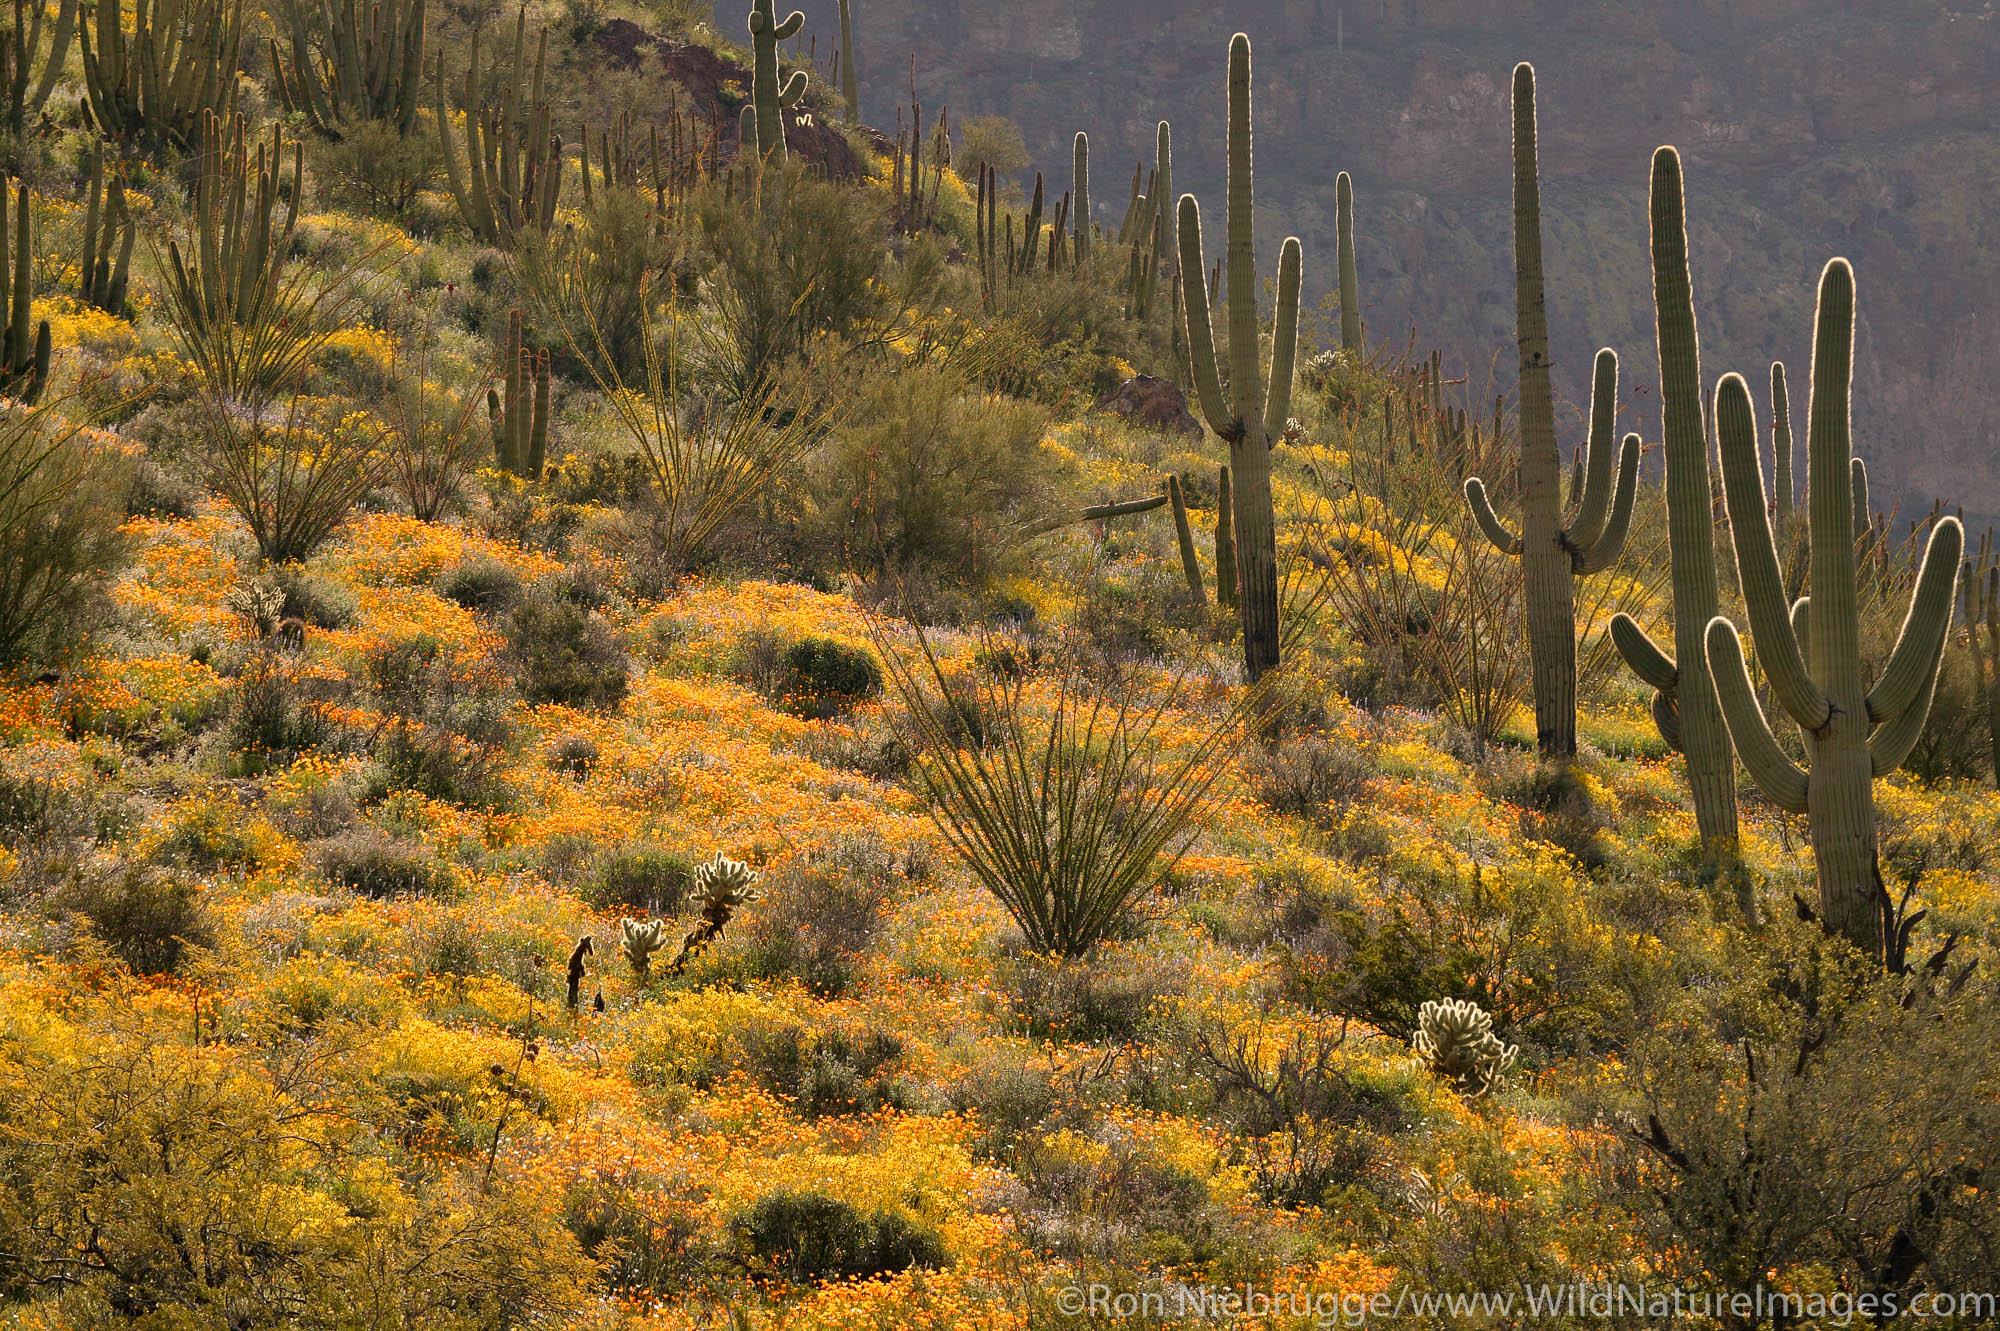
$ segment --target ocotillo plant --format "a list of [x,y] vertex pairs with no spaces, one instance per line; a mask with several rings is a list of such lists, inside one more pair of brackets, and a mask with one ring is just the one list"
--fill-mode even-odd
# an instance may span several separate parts
[[517,308],[510,313],[507,341],[502,352],[501,376],[504,397],[499,389],[488,389],[487,403],[497,467],[531,482],[540,480],[546,457],[550,404],[551,372],[548,354],[531,353],[524,347],[522,314]]
[[79,274],[80,292],[88,303],[115,315],[124,311],[130,261],[137,232],[125,197],[123,172],[115,173],[106,187],[102,141],[92,147],[86,202],[82,259]]
[[7,241],[6,192],[0,188],[0,278],[6,279],[0,288],[0,337],[4,338],[5,361],[0,361],[0,394],[33,405],[45,389],[51,354],[50,327],[44,319],[30,337],[33,259],[33,234],[29,188],[21,185],[18,194],[11,251]]
[[271,44],[272,67],[279,96],[288,113],[301,114],[320,135],[338,140],[344,127],[367,120],[391,122],[405,136],[415,127],[425,66],[426,0],[289,0],[282,16],[290,41],[289,59],[274,38]]
[[1609,628],[1615,645],[1632,671],[1656,690],[1652,709],[1664,740],[1684,754],[1699,835],[1711,864],[1733,856],[1738,830],[1736,782],[1728,735],[1717,704],[1704,646],[1705,625],[1719,612],[1711,481],[1700,378],[1699,347],[1687,253],[1684,194],[1679,156],[1672,147],[1661,147],[1653,157],[1650,190],[1651,242],[1661,386],[1675,655],[1669,658],[1628,615],[1614,615]]
[[1969,640],[1980,697],[1986,711],[1994,782],[2000,788],[2000,562],[1996,562],[1991,529],[1982,538],[1979,559],[1968,567],[1965,582],[1965,605]]
[[[1518,469],[1522,514],[1520,533],[1509,531],[1492,509],[1483,481],[1474,476],[1464,482],[1465,497],[1482,530],[1497,548],[1522,560],[1538,745],[1544,754],[1565,759],[1576,752],[1576,634],[1573,579],[1609,568],[1624,551],[1636,486],[1640,439],[1628,434],[1619,450],[1614,493],[1613,460],[1617,358],[1609,349],[1598,352],[1594,372],[1590,433],[1583,468],[1584,484],[1566,523],[1561,485],[1562,465],[1556,434],[1541,244],[1534,72],[1523,62],[1514,75],[1514,211],[1518,345],[1520,350],[1520,453]],[[1428,378],[1433,419],[1444,429],[1441,360],[1434,356]]]
[[1807,430],[1811,597],[1788,604],[1769,522],[1753,412],[1747,387],[1739,376],[1726,376],[1716,390],[1716,411],[1725,497],[1751,633],[1771,691],[1805,735],[1810,771],[1797,766],[1779,745],[1757,700],[1734,625],[1718,614],[1705,626],[1706,652],[1730,736],[1752,778],[1775,804],[1809,818],[1823,922],[1878,958],[1883,955],[1887,900],[1878,869],[1872,781],[1900,766],[1919,736],[1928,713],[1955,600],[1964,531],[1955,518],[1943,517],[1934,526],[1898,640],[1872,689],[1861,656],[1857,587],[1857,558],[1852,535],[1850,402],[1854,305],[1853,275],[1845,259],[1828,263],[1820,282]]
[[77,26],[78,0],[61,0],[53,26],[48,26],[46,7],[42,0],[14,0],[12,32],[0,28],[0,79],[4,79],[4,90],[0,90],[0,115],[4,115],[4,127],[16,136],[25,132],[29,117],[40,114],[62,73]]
[[87,99],[92,120],[102,134],[155,149],[170,146],[186,151],[196,148],[207,114],[227,115],[234,105],[242,21],[242,0],[136,0],[131,33],[124,28],[123,0],[96,0],[94,37],[91,23],[79,25]]
[[[546,232],[552,222],[561,183],[562,155],[543,90],[547,43],[546,29],[540,35],[530,76],[526,60],[525,7],[517,19],[511,63],[482,73],[479,30],[474,30],[463,92],[467,145],[463,161],[452,139],[442,52],[434,65],[434,106],[448,183],[464,222],[479,240],[491,245],[507,245],[525,228]],[[501,95],[498,105],[488,105],[485,90],[488,79],[499,80]]]
[[1087,133],[1080,131],[1075,135],[1073,146],[1073,195],[1072,218],[1075,259],[1080,263],[1088,258],[1091,236],[1091,215],[1089,193],[1089,147]]
[[785,155],[782,109],[796,105],[805,93],[808,77],[804,71],[796,71],[780,86],[777,43],[795,36],[804,24],[804,13],[795,11],[780,23],[775,17],[773,0],[753,0],[748,22],[753,48],[753,98],[757,135],[758,160],[783,159]]
[[1336,176],[1336,215],[1340,320],[1342,347],[1352,356],[1359,357],[1364,353],[1355,252],[1352,184],[1349,174],[1343,171]]
[[1229,444],[1234,488],[1234,522],[1246,671],[1253,682],[1280,663],[1280,633],[1274,514],[1270,481],[1270,448],[1288,418],[1296,355],[1302,249],[1296,237],[1284,241],[1279,268],[1272,360],[1267,381],[1260,365],[1251,133],[1251,49],[1248,37],[1238,32],[1231,41],[1228,76],[1228,174],[1226,215],[1228,388],[1225,396],[1212,326],[1198,202],[1191,194],[1180,199],[1178,228],[1184,306],[1193,372],[1202,412],[1212,430]]
[[838,0],[840,30],[840,74],[843,98],[849,122],[859,124],[858,78],[853,54],[851,0]]

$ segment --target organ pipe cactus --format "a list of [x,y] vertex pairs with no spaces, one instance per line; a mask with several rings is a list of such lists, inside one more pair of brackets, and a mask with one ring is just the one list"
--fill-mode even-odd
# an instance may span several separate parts
[[85,301],[112,314],[124,313],[129,267],[135,239],[135,226],[125,197],[123,172],[115,173],[106,186],[102,141],[92,147],[86,198],[83,249],[78,280]]
[[23,184],[18,191],[11,249],[7,241],[6,192],[0,188],[0,275],[7,279],[0,287],[0,339],[4,339],[5,358],[0,363],[0,394],[31,405],[39,399],[46,385],[51,353],[50,328],[46,320],[36,325],[31,339],[33,240],[29,188]]
[[1073,146],[1073,204],[1072,219],[1075,257],[1079,264],[1088,258],[1091,236],[1091,215],[1089,189],[1089,145],[1086,133],[1079,131],[1075,136]]
[[[1591,420],[1581,491],[1565,521],[1561,458],[1556,436],[1542,257],[1533,69],[1523,62],[1514,75],[1514,209],[1518,346],[1520,350],[1519,477],[1522,513],[1520,533],[1509,530],[1493,510],[1483,482],[1474,476],[1464,483],[1465,497],[1480,527],[1498,550],[1521,558],[1525,585],[1534,706],[1539,747],[1547,755],[1567,758],[1576,752],[1576,640],[1573,580],[1611,567],[1624,551],[1634,499],[1639,457],[1639,437],[1628,433],[1618,451],[1615,483],[1613,473],[1617,356],[1607,349],[1598,353],[1594,369]],[[1433,393],[1441,395],[1441,371],[1434,359],[1429,380]],[[1432,402],[1433,413],[1442,418],[1442,398]]]
[[748,22],[753,48],[753,101],[757,134],[757,155],[760,160],[783,159],[785,152],[782,110],[798,104],[806,90],[808,75],[798,70],[780,87],[777,43],[795,36],[803,28],[804,13],[795,11],[781,22],[775,19],[773,0],[753,0]]
[[[482,73],[479,29],[473,31],[468,69],[462,88],[467,143],[463,160],[453,141],[441,51],[434,66],[434,106],[447,180],[463,220],[478,239],[490,245],[508,245],[524,229],[546,232],[553,221],[562,175],[561,146],[553,131],[552,112],[543,94],[548,33],[540,33],[531,73],[526,72],[525,7],[517,19],[511,63],[503,75],[497,60],[493,69]],[[488,104],[488,80],[498,82],[499,101]]]
[[1351,356],[1358,357],[1364,353],[1354,238],[1352,181],[1348,173],[1343,171],[1336,176],[1336,216],[1340,322],[1342,346]]
[[507,342],[503,349],[501,373],[504,398],[499,390],[489,388],[486,400],[498,468],[532,482],[540,480],[546,456],[550,407],[551,370],[548,355],[529,352],[524,346],[522,313],[517,309],[510,313]]
[[337,141],[344,126],[371,119],[391,123],[405,136],[415,127],[425,65],[426,0],[290,0],[281,15],[290,42],[289,59],[274,38],[271,46],[272,66],[279,96],[287,111],[302,115],[319,134]]
[[[1717,703],[1704,645],[1707,622],[1719,612],[1709,451],[1704,425],[1698,341],[1687,252],[1682,171],[1677,151],[1669,146],[1654,153],[1650,185],[1651,241],[1661,386],[1675,655],[1670,657],[1628,615],[1614,615],[1609,628],[1615,646],[1634,673],[1654,688],[1653,713],[1664,740],[1684,754],[1700,839],[1711,865],[1733,856],[1738,830],[1736,782],[1729,737]],[[1740,903],[1749,908],[1748,886],[1739,878]]]
[[6,129],[17,136],[25,132],[29,118],[40,114],[61,75],[77,28],[78,0],[61,0],[53,26],[49,26],[44,0],[14,0],[12,30],[0,29],[0,80],[4,80],[4,103],[0,105]]
[[227,115],[234,105],[242,22],[242,0],[135,0],[131,33],[125,31],[123,0],[96,0],[94,39],[90,23],[79,25],[87,101],[92,120],[103,135],[156,148],[195,149],[207,115]]
[[848,119],[852,123],[859,124],[858,79],[853,53],[851,0],[838,0],[841,48],[840,55],[840,73],[843,98]]
[[1955,518],[1943,517],[1933,527],[1898,640],[1873,687],[1869,687],[1861,654],[1854,540],[1850,408],[1854,306],[1853,275],[1845,259],[1829,262],[1820,281],[1807,430],[1811,597],[1792,604],[1785,594],[1770,523],[1749,390],[1739,376],[1726,376],[1717,388],[1715,405],[1726,502],[1751,634],[1772,693],[1805,735],[1810,770],[1797,766],[1778,743],[1756,697],[1734,624],[1718,614],[1705,625],[1706,653],[1730,736],[1754,781],[1775,804],[1809,818],[1823,921],[1867,952],[1883,956],[1886,897],[1879,877],[1872,781],[1900,766],[1919,736],[1928,713],[1955,601],[1964,530]]
[[1270,478],[1270,450],[1288,418],[1296,356],[1302,247],[1296,237],[1284,241],[1279,268],[1272,357],[1267,378],[1260,365],[1251,126],[1251,46],[1247,36],[1238,32],[1230,45],[1228,76],[1228,173],[1226,218],[1228,387],[1225,394],[1211,317],[1198,202],[1191,194],[1180,198],[1178,228],[1184,308],[1193,374],[1201,410],[1211,429],[1228,443],[1234,490],[1233,513],[1246,672],[1253,682],[1280,663],[1280,636],[1275,527]]

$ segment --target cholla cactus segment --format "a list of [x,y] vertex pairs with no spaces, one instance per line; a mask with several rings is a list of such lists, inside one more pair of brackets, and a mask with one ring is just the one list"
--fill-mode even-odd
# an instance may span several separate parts
[[260,579],[240,582],[228,589],[223,596],[225,606],[246,622],[260,637],[271,635],[276,629],[282,616],[285,598],[283,590],[272,581]]
[[731,909],[756,898],[753,885],[761,875],[743,862],[732,860],[717,852],[712,859],[697,867],[693,881],[702,902],[704,916],[719,908]]
[[635,974],[643,980],[648,974],[652,957],[665,946],[664,920],[645,921],[625,918],[620,920],[621,944],[625,955]]
[[1450,1079],[1464,1095],[1477,1096],[1501,1089],[1518,1056],[1518,1048],[1501,1041],[1492,1031],[1492,1017],[1479,1006],[1468,1000],[1444,999],[1427,1002],[1420,1008],[1418,1029],[1411,1036],[1411,1046],[1435,1074]]

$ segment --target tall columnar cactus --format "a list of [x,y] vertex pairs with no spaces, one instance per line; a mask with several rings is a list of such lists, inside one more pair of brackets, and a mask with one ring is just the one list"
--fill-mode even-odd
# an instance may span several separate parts
[[102,134],[155,149],[170,146],[189,152],[196,147],[207,115],[227,115],[234,106],[241,42],[243,0],[135,0],[132,31],[125,31],[123,0],[96,0],[94,37],[91,23],[79,25],[87,99],[92,119]]
[[1161,245],[1165,274],[1170,280],[1177,269],[1178,249],[1176,210],[1174,204],[1172,165],[1172,138],[1169,121],[1161,120],[1156,129],[1156,159],[1153,195],[1156,200],[1162,230]]
[[1980,697],[1986,711],[1993,776],[1996,787],[2000,787],[2000,562],[1996,562],[1992,532],[1990,528],[1981,541],[1979,558],[1965,572],[1965,607],[1969,640]]
[[502,353],[501,374],[504,398],[499,390],[489,389],[486,398],[497,467],[531,482],[541,479],[546,458],[550,405],[551,372],[548,354],[529,352],[524,345],[522,312],[516,308],[510,314],[507,340]]
[[[1520,350],[1519,469],[1522,517],[1520,534],[1510,531],[1493,510],[1483,482],[1475,476],[1464,483],[1465,497],[1482,530],[1497,548],[1522,559],[1538,744],[1544,754],[1567,758],[1576,752],[1576,639],[1573,580],[1611,567],[1624,551],[1634,499],[1639,457],[1639,437],[1627,434],[1618,452],[1615,485],[1612,472],[1618,357],[1608,349],[1599,351],[1594,370],[1590,434],[1583,464],[1584,483],[1566,522],[1562,489],[1562,462],[1556,435],[1542,257],[1533,69],[1523,62],[1514,75],[1514,209],[1518,345]],[[1429,381],[1434,416],[1442,417],[1441,371],[1434,358]]]
[[1073,146],[1073,206],[1072,215],[1075,259],[1080,263],[1088,259],[1091,236],[1091,214],[1089,188],[1089,145],[1086,132],[1079,131],[1075,136]]
[[1355,251],[1352,183],[1349,174],[1343,171],[1336,176],[1336,217],[1341,338],[1343,349],[1358,358],[1364,352]]
[[806,91],[808,76],[804,71],[795,71],[789,80],[779,84],[778,42],[794,37],[803,27],[804,14],[796,10],[781,22],[776,21],[773,0],[753,0],[748,22],[753,48],[753,97],[757,134],[757,155],[760,160],[783,160],[785,153],[782,110],[798,104]]
[[79,277],[80,292],[88,303],[115,315],[124,313],[129,267],[135,239],[135,226],[125,197],[123,172],[112,174],[107,188],[102,141],[92,146],[86,197],[83,249]]
[[1288,418],[1295,365],[1302,261],[1300,241],[1288,237],[1281,252],[1271,366],[1267,379],[1260,365],[1251,126],[1251,47],[1247,36],[1238,32],[1230,45],[1228,76],[1228,174],[1226,218],[1228,387],[1226,394],[1217,357],[1203,253],[1199,204],[1191,194],[1180,198],[1178,232],[1184,307],[1193,375],[1202,412],[1212,430],[1229,444],[1234,488],[1234,532],[1241,585],[1240,607],[1246,670],[1253,682],[1280,663],[1280,632],[1275,527],[1270,478],[1270,450]]
[[49,25],[44,0],[14,0],[12,30],[0,29],[0,80],[4,80],[4,89],[0,89],[0,111],[6,129],[17,136],[25,132],[29,118],[40,114],[62,73],[77,28],[78,0],[61,0],[53,26]]
[[1749,388],[1738,375],[1726,376],[1716,390],[1716,409],[1725,497],[1751,632],[1772,693],[1805,734],[1810,772],[1797,766],[1778,744],[1756,698],[1735,626],[1718,614],[1705,627],[1706,651],[1730,737],[1757,785],[1783,810],[1808,815],[1825,924],[1876,956],[1883,955],[1885,894],[1879,878],[1872,781],[1900,766],[1917,740],[1928,713],[1955,602],[1964,531],[1956,518],[1942,517],[1932,531],[1899,637],[1873,688],[1869,687],[1861,652],[1852,517],[1850,407],[1854,304],[1853,275],[1845,259],[1829,262],[1820,281],[1807,431],[1811,596],[1792,605],[1786,599],[1767,507]]
[[839,0],[838,6],[840,27],[840,72],[843,98],[849,123],[859,124],[858,79],[853,53],[851,0]]
[[1170,474],[1168,478],[1168,491],[1184,573],[1192,599],[1197,606],[1206,606],[1206,592],[1182,489],[1178,475]]
[[363,121],[389,121],[405,136],[415,127],[425,66],[426,0],[289,0],[281,15],[291,43],[286,53],[274,38],[271,44],[272,65],[280,99],[288,112],[302,115],[323,137],[338,140],[344,127]]
[[1234,530],[1234,514],[1231,473],[1228,464],[1222,464],[1218,471],[1218,508],[1215,533],[1216,592],[1218,604],[1226,610],[1236,611],[1239,599],[1239,583]]
[[1794,457],[1795,447],[1791,427],[1790,406],[1785,367],[1782,362],[1773,361],[1770,371],[1770,382],[1773,414],[1772,437],[1774,456],[1774,513],[1781,523],[1791,516],[1795,500]]
[[[1706,624],[1719,612],[1711,481],[1700,377],[1699,347],[1687,253],[1683,183],[1678,153],[1664,146],[1654,154],[1650,184],[1651,239],[1663,420],[1670,568],[1676,655],[1670,658],[1628,615],[1615,615],[1610,626],[1613,642],[1632,671],[1656,690],[1652,709],[1664,740],[1684,754],[1699,836],[1711,865],[1734,857],[1738,828],[1736,782],[1729,737],[1717,703],[1704,646]],[[1751,905],[1739,875],[1742,905]]]
[[[453,141],[442,51],[433,66],[434,107],[448,183],[463,220],[478,239],[490,245],[509,245],[523,230],[547,231],[552,222],[560,189],[563,164],[560,140],[554,135],[552,111],[543,94],[548,32],[541,31],[531,70],[526,61],[525,7],[517,18],[510,64],[482,72],[479,29],[474,30],[467,73],[462,87],[467,145],[463,160]],[[488,96],[491,81],[498,81],[499,101],[491,102]]]
[[5,189],[0,187],[0,278],[6,279],[0,288],[0,339],[4,339],[5,360],[0,360],[0,394],[31,405],[39,399],[46,385],[51,353],[50,328],[45,319],[30,332],[32,305],[33,233],[29,189],[23,184],[18,191],[11,249],[8,242]]

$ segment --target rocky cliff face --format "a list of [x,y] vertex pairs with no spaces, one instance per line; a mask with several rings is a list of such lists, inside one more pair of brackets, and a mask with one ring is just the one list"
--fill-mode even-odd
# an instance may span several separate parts
[[[1938,494],[1980,516],[2000,514],[2000,383],[2000,115],[2000,18],[1984,0],[1691,0],[1640,7],[1623,0],[1149,0],[854,0],[865,119],[893,127],[914,67],[926,115],[1001,113],[1021,123],[1035,159],[1064,179],[1071,133],[1092,133],[1100,221],[1114,226],[1129,174],[1162,117],[1175,123],[1177,186],[1197,193],[1219,225],[1224,61],[1228,36],[1240,27],[1255,41],[1258,180],[1269,266],[1284,233],[1305,238],[1310,291],[1331,286],[1334,174],[1348,169],[1357,181],[1361,272],[1370,340],[1441,345],[1481,382],[1496,351],[1509,379],[1512,327],[1506,77],[1516,59],[1534,60],[1541,76],[1542,159],[1553,326],[1568,391],[1582,395],[1593,349],[1611,344],[1624,354],[1630,405],[1650,438],[1658,432],[1645,210],[1646,163],[1658,142],[1679,144],[1687,164],[1693,255],[1707,380],[1733,368],[1762,386],[1770,359],[1786,359],[1803,396],[1815,278],[1826,257],[1845,253],[1857,266],[1861,308],[1856,443],[1878,473],[1878,494],[1903,494],[1909,507]],[[802,0],[824,50],[837,31],[833,0]]]

